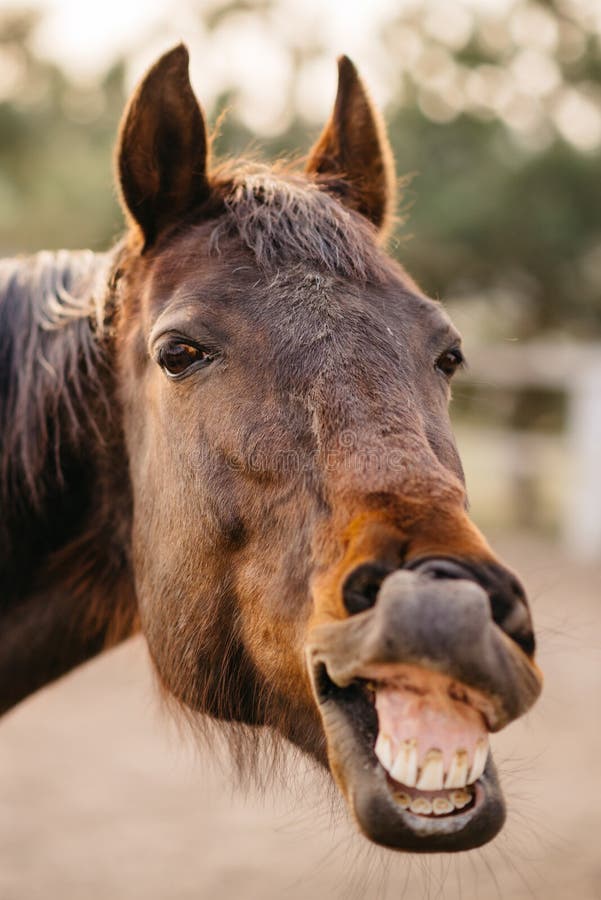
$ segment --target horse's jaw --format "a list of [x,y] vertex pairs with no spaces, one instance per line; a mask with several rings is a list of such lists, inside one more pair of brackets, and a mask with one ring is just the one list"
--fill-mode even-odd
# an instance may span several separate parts
[[[497,731],[532,705],[541,688],[533,662],[491,620],[479,586],[466,581],[425,583],[409,572],[395,573],[375,608],[347,619],[314,627],[307,656],[314,693],[326,734],[330,769],[363,833],[373,842],[395,849],[417,852],[465,851],[488,842],[500,831],[505,819],[505,807],[493,760],[488,747],[488,731]],[[460,626],[446,632],[445,616]]]

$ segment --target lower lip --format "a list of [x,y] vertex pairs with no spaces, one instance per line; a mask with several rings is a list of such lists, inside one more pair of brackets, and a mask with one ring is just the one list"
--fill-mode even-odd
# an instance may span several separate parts
[[474,785],[475,793],[473,802],[463,810],[444,816],[422,816],[403,809],[396,803],[381,772],[376,774],[375,785],[360,780],[353,785],[352,796],[353,811],[358,824],[365,836],[375,843],[394,850],[415,853],[432,853],[465,851],[481,846],[489,841],[498,833],[505,819],[503,802],[493,783],[489,786],[487,776],[482,776],[482,781]]

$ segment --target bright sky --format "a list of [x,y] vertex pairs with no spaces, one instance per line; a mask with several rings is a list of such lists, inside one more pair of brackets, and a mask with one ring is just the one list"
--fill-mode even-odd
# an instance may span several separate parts
[[[107,67],[119,53],[126,52],[131,60],[128,76],[131,85],[161,52],[179,40],[185,40],[192,49],[191,74],[196,90],[208,106],[227,81],[244,85],[240,105],[255,126],[274,121],[274,110],[280,106],[282,116],[289,101],[282,89],[291,62],[262,26],[260,17],[251,13],[240,14],[237,28],[217,29],[208,40],[199,11],[219,7],[219,0],[209,0],[193,3],[188,0],[146,0],[142,3],[122,0],[12,0],[3,4],[5,8],[36,7],[44,10],[44,22],[38,33],[36,47],[40,54],[56,60],[72,74],[82,79],[92,78]],[[300,85],[299,104],[302,110],[304,93],[313,118],[327,111],[335,85],[335,57],[342,52],[348,53],[359,65],[379,103],[387,102],[391,79],[378,56],[377,31],[383,21],[402,6],[410,6],[414,0],[279,0],[276,15],[279,34],[289,35],[292,43],[300,45],[318,35],[324,49],[324,58],[306,71],[305,84]],[[460,15],[465,7],[474,6],[504,9],[513,0],[452,0]],[[434,14],[441,12],[448,15],[450,0],[428,0],[427,8]]]
[[[601,143],[601,107],[597,98],[560,84],[559,71],[551,53],[558,29],[538,7],[525,7],[519,19],[507,15],[515,0],[277,0],[269,22],[252,10],[227,16],[209,34],[203,23],[203,13],[220,9],[223,0],[101,0],[0,0],[0,8],[40,8],[45,15],[36,35],[36,50],[55,61],[82,82],[93,81],[117,57],[125,54],[129,62],[127,75],[130,88],[161,53],[182,39],[191,50],[191,78],[198,96],[209,111],[220,92],[232,88],[237,96],[236,113],[251,130],[266,135],[284,130],[294,109],[316,123],[328,116],[335,90],[336,74],[335,57],[347,52],[358,65],[378,105],[383,106],[399,91],[402,69],[410,69],[421,85],[420,104],[428,117],[444,122],[467,105],[485,104],[513,128],[538,140],[546,139],[543,127],[545,98],[554,96],[552,114],[556,129],[583,150],[595,150]],[[452,46],[461,47],[471,34],[473,8],[484,9],[510,25],[519,50],[507,71],[485,69],[463,75],[451,61]],[[403,8],[417,7],[423,31],[449,47],[423,53],[414,32],[395,32],[394,47],[385,47],[385,23]],[[307,46],[323,48],[317,58],[306,59],[293,88],[290,48],[301,50]],[[601,35],[601,0],[577,0],[597,30]],[[492,24],[492,32],[498,36],[498,25]]]
[[[99,3],[83,0],[9,0],[0,4],[6,8],[39,8],[45,11],[46,21],[39,38],[39,48],[47,55],[60,61],[74,73],[94,73],[104,68],[116,54],[131,47],[161,27],[161,35],[166,44],[176,35],[183,38],[198,31],[199,10],[219,7],[217,0],[205,0],[195,4],[183,0],[145,0],[141,2],[125,2],[121,0],[103,0]],[[411,5],[412,0],[279,0],[282,13],[300,37],[319,23],[319,30],[328,41],[328,48],[340,53],[341,47],[350,54],[364,47],[383,18],[394,10]],[[513,0],[430,0],[432,8],[454,5],[504,9]]]

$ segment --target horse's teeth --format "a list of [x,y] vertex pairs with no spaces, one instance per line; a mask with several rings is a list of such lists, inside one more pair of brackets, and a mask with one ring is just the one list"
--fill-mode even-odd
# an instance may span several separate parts
[[479,778],[483,774],[485,767],[488,754],[488,741],[481,738],[478,742],[475,749],[473,763],[468,777],[467,782],[471,784]]
[[417,743],[414,739],[402,741],[395,757],[393,749],[394,743],[390,736],[379,732],[375,745],[375,753],[379,761],[395,780],[409,787],[416,787],[421,790],[461,789],[479,779],[483,774],[486,764],[489,748],[487,739],[479,740],[475,748],[472,764],[470,768],[467,750],[460,749],[455,751],[445,778],[443,756],[441,751],[433,748],[426,755],[418,777],[418,764]]
[[444,784],[444,788],[461,788],[465,786],[467,782],[469,767],[468,753],[464,750],[457,750],[454,754]]
[[443,788],[444,774],[444,768],[443,757],[441,751],[436,749],[431,749],[426,755],[419,779],[416,786],[420,790],[439,790]]
[[467,791],[463,790],[455,790],[450,793],[450,799],[456,809],[460,809],[464,807],[469,803],[471,799],[471,795]]
[[389,736],[381,733],[379,733],[375,745],[375,753],[383,767],[388,771],[390,771],[392,764],[392,743]]
[[401,745],[390,771],[390,773],[395,780],[407,786],[412,787],[416,786],[418,765],[416,740],[405,740]]
[[395,792],[394,796],[396,801],[401,808],[406,809],[410,808],[411,802],[411,797],[407,793],[403,792]]
[[432,804],[427,798],[417,797],[411,801],[409,809],[414,813],[422,815],[427,815],[431,814],[432,810]]
[[453,803],[449,799],[442,797],[436,797],[432,802],[432,810],[435,815],[445,815],[452,812],[454,808]]

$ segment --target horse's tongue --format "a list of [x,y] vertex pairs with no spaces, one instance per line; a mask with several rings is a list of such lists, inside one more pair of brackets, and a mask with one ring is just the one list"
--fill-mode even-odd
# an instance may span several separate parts
[[451,697],[445,691],[417,691],[405,685],[379,684],[376,689],[375,703],[379,722],[379,732],[375,750],[381,763],[394,779],[406,785],[424,790],[439,790],[443,788],[460,788],[476,780],[482,774],[488,750],[487,731],[481,714],[472,707]]

